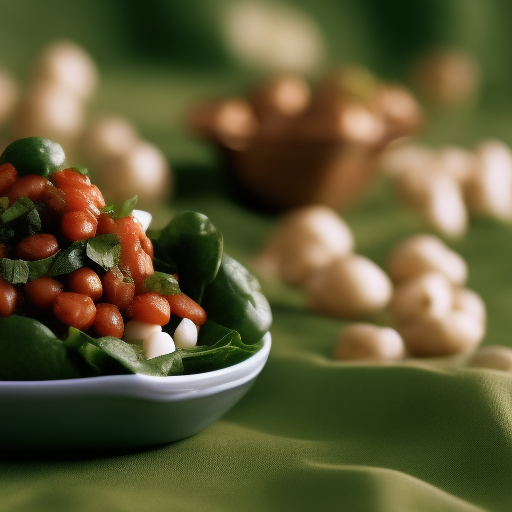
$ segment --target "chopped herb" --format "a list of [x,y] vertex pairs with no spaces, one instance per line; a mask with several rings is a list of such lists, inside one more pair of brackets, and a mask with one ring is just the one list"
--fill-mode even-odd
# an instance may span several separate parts
[[54,277],[56,276],[68,274],[84,266],[85,254],[85,241],[79,241],[74,243],[65,250],[58,252],[55,259],[52,263],[48,271],[47,275]]
[[121,252],[121,246],[119,238],[115,235],[111,234],[103,234],[87,240],[86,253],[89,259],[101,266],[104,270],[108,271],[119,264]]
[[7,281],[12,284],[23,284],[28,282],[29,276],[29,266],[27,261],[21,260],[14,260],[7,258],[2,258],[0,261],[0,265],[2,277]]
[[11,206],[4,211],[1,217],[2,222],[7,223],[11,222],[16,219],[22,216],[35,209],[34,203],[27,197],[24,196],[19,199]]
[[102,212],[112,215],[116,219],[120,219],[131,215],[137,203],[137,195],[120,203],[108,205],[103,208]]
[[152,291],[160,294],[165,296],[170,295],[180,294],[181,292],[178,282],[175,277],[169,274],[161,272],[154,272],[151,276],[147,277],[144,281],[144,290],[148,292]]
[[88,176],[88,172],[87,168],[80,166],[72,166],[74,167],[70,167],[70,169],[82,175]]

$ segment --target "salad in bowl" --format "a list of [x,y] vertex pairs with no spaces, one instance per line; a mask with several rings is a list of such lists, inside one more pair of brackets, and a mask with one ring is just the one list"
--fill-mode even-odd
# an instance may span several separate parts
[[[224,253],[222,235],[205,215],[190,211],[179,213],[160,231],[147,231],[149,214],[135,210],[136,197],[114,205],[107,205],[99,189],[90,180],[84,168],[64,166],[65,154],[57,143],[38,137],[31,137],[12,142],[0,156],[0,373],[0,405],[12,407],[20,401],[54,397],[63,389],[76,389],[79,396],[89,393],[117,397],[132,389],[139,399],[180,401],[187,389],[197,396],[211,395],[211,385],[221,392],[229,388],[230,372],[247,383],[240,371],[254,359],[264,364],[270,345],[271,310],[255,277],[239,263]],[[181,390],[173,399],[153,396],[148,386]],[[162,442],[189,435],[190,429],[180,433],[157,438]]]

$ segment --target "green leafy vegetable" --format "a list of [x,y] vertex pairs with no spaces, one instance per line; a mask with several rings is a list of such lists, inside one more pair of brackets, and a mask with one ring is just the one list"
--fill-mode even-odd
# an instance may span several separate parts
[[27,197],[24,196],[19,199],[15,201],[13,205],[7,208],[3,213],[1,217],[2,222],[7,223],[11,222],[16,219],[26,214],[35,208],[35,204]]
[[152,275],[146,278],[143,285],[145,291],[150,292],[150,291],[158,293],[165,296],[169,295],[180,294],[181,292],[178,282],[173,275],[161,272],[155,271]]
[[30,273],[29,265],[27,261],[21,260],[14,260],[6,258],[2,258],[0,261],[1,274],[3,278],[7,281],[12,284],[23,284],[28,282]]
[[187,349],[180,349],[185,373],[187,374],[200,373],[223,368],[236,364],[246,359],[258,351],[262,346],[262,341],[251,345],[247,345],[243,343],[239,333],[231,329],[226,328],[209,320],[200,328],[200,334],[199,345],[193,348]]
[[53,277],[68,274],[84,266],[85,252],[85,241],[79,241],[75,242],[66,249],[57,253],[55,259],[51,264],[46,275]]
[[125,373],[137,373],[155,376],[161,376],[178,375],[183,373],[183,366],[180,352],[176,351],[172,353],[146,360],[140,346],[128,343],[113,337],[106,337],[95,339],[76,329],[70,327],[68,338],[63,342],[68,346],[77,350],[91,366],[96,367],[100,374]]
[[113,267],[118,266],[121,254],[121,244],[119,239],[116,235],[110,234],[104,234],[87,240],[86,249],[86,253],[89,259],[101,266],[104,270],[108,271]]
[[89,174],[87,168],[86,168],[82,166],[72,166],[74,167],[70,167],[70,169],[82,175],[86,176]]
[[174,217],[153,241],[156,256],[163,261],[176,266],[183,292],[200,304],[205,287],[215,278],[220,265],[223,248],[223,239],[222,235],[205,215],[187,210]]
[[13,315],[7,318],[0,318],[0,380],[43,380],[75,378],[85,376],[80,370],[79,364],[63,343],[43,324],[30,318]]
[[138,198],[136,194],[135,196],[120,203],[105,206],[102,210],[103,213],[107,213],[111,215],[116,219],[119,219],[131,215],[137,203]]

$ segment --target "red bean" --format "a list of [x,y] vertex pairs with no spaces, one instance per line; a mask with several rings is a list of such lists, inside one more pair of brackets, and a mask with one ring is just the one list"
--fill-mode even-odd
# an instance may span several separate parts
[[102,279],[105,298],[111,303],[117,306],[121,310],[127,310],[133,300],[135,292],[135,285],[131,282],[125,282],[122,273],[117,269],[113,269],[105,274]]
[[3,163],[5,164],[0,165],[0,193],[2,193],[14,184],[18,178],[18,174],[16,170],[12,165],[8,163]]
[[190,319],[194,324],[199,325],[204,324],[207,318],[207,315],[204,309],[196,302],[185,294],[174,294],[166,297],[170,305],[171,313],[181,317]]
[[29,261],[33,261],[46,258],[58,252],[59,248],[56,238],[52,235],[43,233],[44,234],[37,234],[30,236],[19,242],[16,248],[17,256],[21,259]]
[[57,298],[62,292],[63,288],[61,283],[54,279],[46,276],[42,276],[24,285],[24,289],[30,301],[37,307],[41,309],[48,309],[55,302]]
[[28,175],[19,179],[6,191],[6,195],[9,199],[9,203],[10,205],[23,196],[27,197],[35,203],[40,202],[45,191],[48,181],[44,177],[37,175]]
[[65,192],[66,211],[83,211],[88,210],[96,216],[99,216],[100,212],[98,208],[95,206],[93,201],[88,192],[88,187],[81,185],[83,186],[65,186],[60,189]]
[[67,168],[56,172],[52,174],[50,179],[56,187],[61,188],[68,186],[85,185],[91,185],[89,177],[80,173],[76,171],[71,168]]
[[106,213],[99,214],[98,220],[97,235],[110,234],[116,234],[116,222],[113,217]]
[[6,317],[10,316],[14,314],[16,308],[17,298],[17,292],[15,288],[7,281],[0,277],[0,317]]
[[75,241],[84,240],[92,237],[95,235],[97,226],[97,219],[91,214],[85,211],[71,211],[64,214],[61,221],[61,230],[64,237],[70,241],[74,242]]
[[68,280],[67,282],[69,290],[72,292],[83,294],[89,296],[94,302],[100,299],[103,293],[103,288],[101,280],[97,273],[87,267],[83,267],[73,272],[68,276]]
[[53,306],[53,311],[56,318],[65,324],[78,329],[84,331],[90,328],[94,321],[96,313],[96,308],[91,298],[86,295],[70,292],[64,292],[59,294]]
[[106,203],[104,198],[101,192],[97,186],[92,184],[89,188],[88,193],[89,196],[94,205],[100,210],[106,206]]
[[171,312],[169,304],[165,297],[153,292],[152,292],[139,295],[134,298],[130,307],[130,311],[132,319],[151,324],[161,325],[162,326],[168,323],[170,319]]
[[64,191],[61,190],[56,187],[50,182],[48,181],[42,197],[44,202],[54,211],[60,214],[63,214],[66,208],[65,195]]
[[93,325],[93,327],[100,336],[111,336],[121,338],[124,332],[124,322],[118,308],[112,304],[102,303],[96,305],[96,316]]

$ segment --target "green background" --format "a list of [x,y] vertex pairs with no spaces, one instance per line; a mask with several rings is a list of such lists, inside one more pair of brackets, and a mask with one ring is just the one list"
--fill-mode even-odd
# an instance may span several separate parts
[[[512,509],[512,375],[494,371],[456,368],[447,361],[383,367],[332,362],[331,352],[343,322],[322,318],[307,311],[298,292],[279,285],[265,285],[274,312],[273,349],[267,366],[247,396],[225,417],[192,439],[135,453],[98,454],[3,455],[0,464],[0,512],[141,511],[145,510],[278,511],[296,510],[396,511],[508,511]],[[162,147],[173,166],[176,184],[171,210],[196,209],[208,215],[225,236],[227,253],[247,264],[264,242],[276,219],[251,210],[234,196],[217,152],[206,144],[192,139],[182,127],[187,104],[206,95],[241,93],[265,72],[245,66],[233,57],[222,38],[221,18],[230,1],[56,1],[0,1],[0,65],[23,84],[42,44],[66,37],[83,45],[99,65],[101,81],[89,111],[123,114],[136,123],[144,137]],[[410,65],[418,53],[435,46],[452,45],[474,53],[481,64],[485,80],[477,104],[460,111],[431,111],[422,139],[429,144],[463,144],[469,146],[484,137],[496,137],[510,144],[512,71],[510,59],[512,3],[497,0],[351,1],[303,0],[289,3],[312,16],[321,29],[326,43],[327,65],[351,60],[367,66],[383,78],[407,81]],[[488,308],[488,332],[484,342],[512,346],[512,264],[512,226],[487,219],[474,219],[466,237],[449,244],[469,262],[468,286],[482,295]],[[390,183],[380,176],[357,206],[342,214],[354,231],[357,249],[383,266],[390,249],[402,238],[426,228],[421,221],[397,203]]]

